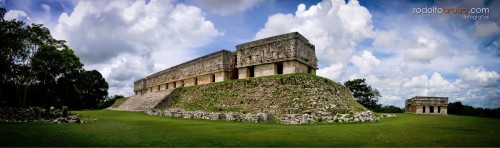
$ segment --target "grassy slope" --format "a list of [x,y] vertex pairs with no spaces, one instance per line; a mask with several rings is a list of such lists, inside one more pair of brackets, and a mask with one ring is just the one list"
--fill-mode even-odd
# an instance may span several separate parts
[[80,111],[76,113],[92,118],[98,118],[97,121],[86,124],[64,124],[60,125],[47,123],[0,123],[0,146],[496,146],[500,146],[500,120],[485,118],[448,115],[449,116],[403,114],[398,114],[398,118],[386,119],[376,123],[336,124],[290,125],[282,125],[274,123],[248,123],[170,118],[144,115],[145,113],[112,111]]
[[[201,85],[180,88],[180,92],[174,100],[172,107],[177,108],[182,108],[188,110],[223,111],[251,112],[252,113],[261,112],[282,114],[293,108],[297,108],[298,112],[307,110],[311,110],[330,107],[334,103],[337,108],[327,110],[333,113],[346,113],[350,111],[358,111],[367,110],[363,106],[356,102],[347,88],[340,84],[325,78],[311,74],[301,73],[292,74],[277,75],[225,81]],[[294,101],[297,105],[293,106]]]

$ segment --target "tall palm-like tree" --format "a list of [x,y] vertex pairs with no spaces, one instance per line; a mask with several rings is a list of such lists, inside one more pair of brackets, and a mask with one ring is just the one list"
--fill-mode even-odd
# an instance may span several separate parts
[[6,9],[1,7],[0,8],[0,21],[4,21],[4,16],[6,13]]

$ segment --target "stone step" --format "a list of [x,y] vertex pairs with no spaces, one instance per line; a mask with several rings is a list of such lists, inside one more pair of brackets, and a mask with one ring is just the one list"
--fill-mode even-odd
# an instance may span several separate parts
[[151,92],[146,94],[140,95],[135,95],[130,97],[123,103],[118,107],[113,110],[135,111],[142,111],[151,110],[160,107],[169,107],[165,105],[170,105],[171,103],[171,99],[172,99],[177,95],[178,91],[178,89],[167,89],[169,90],[165,90],[157,92]]

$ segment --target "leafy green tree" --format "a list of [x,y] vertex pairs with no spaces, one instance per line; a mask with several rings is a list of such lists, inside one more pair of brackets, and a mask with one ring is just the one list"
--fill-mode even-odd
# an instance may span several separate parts
[[456,101],[458,102],[449,103],[447,109],[448,114],[463,115],[464,115],[464,108],[465,108],[460,101]]
[[98,71],[85,71],[82,64],[79,59],[70,48],[66,45],[66,41],[52,38],[49,29],[40,24],[36,24],[26,25],[24,22],[15,20],[9,21],[2,20],[5,13],[5,8],[0,8],[0,35],[0,106],[43,106],[43,107],[68,105],[79,109],[88,108],[95,108],[98,102],[104,100],[107,96],[108,85],[102,76]]
[[344,87],[345,85],[348,89],[349,88],[357,102],[358,102],[367,108],[371,110],[377,111],[380,110],[381,106],[380,104],[376,104],[381,96],[379,91],[378,90],[373,88],[365,82],[365,79],[355,79],[353,80],[349,80],[344,83]]
[[86,71],[81,74],[80,81],[79,85],[83,87],[80,89],[82,93],[84,106],[86,108],[96,108],[98,103],[98,102],[102,101],[107,98],[108,93],[107,91],[109,87],[107,83],[100,73],[95,70],[91,70],[93,71]]
[[11,106],[15,104],[19,104],[23,101],[16,99],[20,96],[16,94],[19,87],[19,79],[21,79],[27,68],[21,65],[22,61],[26,56],[25,52],[26,44],[24,44],[25,40],[29,35],[26,30],[21,27],[25,24],[19,21],[5,21],[1,20],[0,23],[0,88],[1,86],[0,92],[1,106]]

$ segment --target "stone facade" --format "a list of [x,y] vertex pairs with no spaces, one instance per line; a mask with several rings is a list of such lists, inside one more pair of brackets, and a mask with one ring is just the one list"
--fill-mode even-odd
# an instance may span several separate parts
[[297,32],[285,34],[262,39],[242,44],[236,46],[236,67],[238,70],[238,78],[241,79],[251,77],[267,76],[270,75],[296,73],[311,73],[315,74],[317,67],[317,59],[315,53],[315,47],[310,42]]
[[405,101],[405,112],[409,113],[426,114],[447,114],[448,98],[446,97],[435,97],[421,96],[417,96],[412,98]]
[[242,44],[236,46],[236,52],[232,52],[225,50],[218,51],[181,64],[156,73],[134,82],[134,91],[136,95],[140,95],[151,92],[156,92],[186,86],[191,86],[234,79],[241,79],[251,77],[256,77],[280,74],[301,73],[315,73],[317,69],[317,59],[315,53],[315,47],[305,38],[297,32],[294,32],[249,42]]
[[150,92],[155,92],[163,90],[176,88],[186,86],[191,86],[200,84],[204,84],[212,82],[218,82],[226,80],[233,79],[237,77],[236,75],[231,73],[234,69],[236,63],[235,58],[235,53],[225,50],[221,50],[195,59],[170,68],[164,70],[151,75],[147,77],[134,82],[134,88],[135,94],[142,94]]

